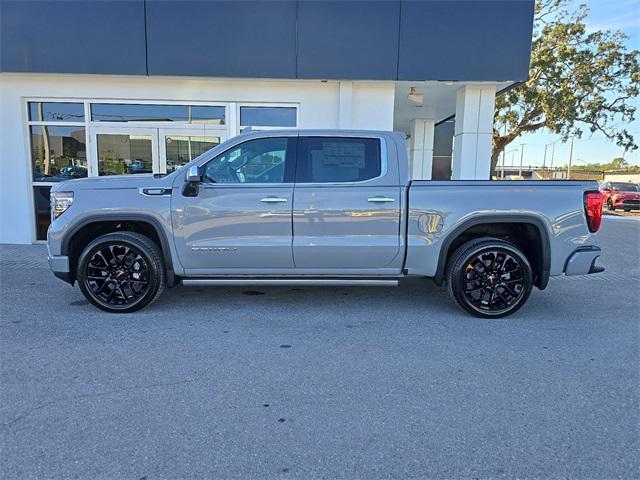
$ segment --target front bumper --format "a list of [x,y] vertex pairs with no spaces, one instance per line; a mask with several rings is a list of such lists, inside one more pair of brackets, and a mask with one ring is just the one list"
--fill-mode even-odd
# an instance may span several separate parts
[[566,263],[564,272],[567,276],[580,275],[584,275],[594,273],[598,273],[604,271],[604,267],[596,266],[595,263],[597,259],[602,253],[600,248],[595,246],[587,246],[578,248],[571,254]]
[[49,265],[54,275],[59,278],[69,283],[73,283],[71,279],[69,257],[67,256],[48,255],[48,259]]
[[626,200],[614,205],[617,208],[621,208],[627,210],[640,210],[640,201],[628,200]]

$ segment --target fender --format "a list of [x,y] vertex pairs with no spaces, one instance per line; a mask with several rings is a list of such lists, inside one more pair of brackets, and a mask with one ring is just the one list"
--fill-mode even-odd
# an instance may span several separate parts
[[163,259],[166,267],[167,283],[170,287],[175,284],[175,274],[172,259],[170,245],[163,228],[160,222],[155,218],[149,215],[130,213],[115,213],[111,214],[97,214],[86,217],[79,222],[75,224],[64,234],[61,244],[61,253],[64,255],[69,255],[69,248],[71,240],[75,235],[79,231],[88,224],[107,221],[111,222],[116,221],[136,221],[146,223],[152,226],[156,233],[161,243],[160,247],[163,255]]
[[493,215],[483,215],[466,220],[455,227],[443,240],[439,255],[436,273],[434,280],[437,285],[441,285],[444,279],[447,258],[449,254],[450,247],[454,240],[460,236],[463,232],[472,227],[479,225],[493,223],[507,223],[530,224],[537,228],[541,239],[542,262],[538,287],[541,291],[545,289],[549,281],[551,260],[550,244],[549,233],[543,221],[539,218],[533,215],[521,214],[497,214]]

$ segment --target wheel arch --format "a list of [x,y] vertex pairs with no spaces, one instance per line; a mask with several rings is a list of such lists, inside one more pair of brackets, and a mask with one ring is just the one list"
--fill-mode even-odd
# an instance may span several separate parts
[[[458,225],[444,238],[439,254],[436,272],[434,279],[435,283],[439,285],[443,284],[448,258],[459,245],[470,239],[491,234],[491,230],[494,229],[499,232],[509,231],[510,227],[520,225],[536,233],[539,240],[539,250],[535,251],[531,246],[523,248],[515,242],[517,246],[523,250],[532,264],[536,277],[533,284],[541,290],[545,289],[549,280],[551,264],[550,236],[543,220],[536,216],[527,214],[515,215],[482,215],[465,220]],[[495,237],[505,239],[503,233],[498,233]],[[535,258],[529,258],[531,254]],[[482,229],[482,233],[477,232]]]
[[152,216],[141,214],[125,214],[116,213],[112,214],[99,214],[86,217],[67,231],[61,241],[61,254],[68,256],[70,261],[71,283],[75,280],[75,268],[77,260],[83,248],[93,240],[105,234],[120,231],[135,231],[146,235],[156,242],[162,253],[163,260],[165,265],[167,284],[171,287],[175,282],[175,276],[170,244],[165,231],[160,221]]

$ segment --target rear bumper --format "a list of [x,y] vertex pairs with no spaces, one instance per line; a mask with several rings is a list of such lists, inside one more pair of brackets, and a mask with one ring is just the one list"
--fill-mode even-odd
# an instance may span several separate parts
[[565,266],[564,272],[567,276],[580,275],[603,272],[605,268],[595,265],[597,259],[601,254],[601,248],[594,246],[587,246],[576,249],[569,257]]

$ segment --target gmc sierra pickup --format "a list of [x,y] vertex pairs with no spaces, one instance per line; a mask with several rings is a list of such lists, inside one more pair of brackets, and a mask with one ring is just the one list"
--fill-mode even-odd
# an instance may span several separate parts
[[403,135],[391,132],[286,130],[244,133],[210,150],[169,175],[135,175],[87,178],[65,182],[51,189],[52,223],[48,231],[49,263],[55,275],[72,284],[77,281],[85,297],[97,307],[110,312],[131,312],[150,304],[169,285],[327,285],[392,286],[405,276],[431,277],[437,284],[446,284],[449,294],[460,307],[478,317],[499,318],[515,312],[527,301],[533,286],[544,290],[551,275],[586,275],[604,270],[594,264],[601,251],[593,239],[601,223],[602,197],[595,182],[561,181],[410,181],[407,151]]

